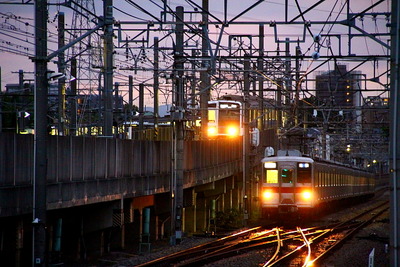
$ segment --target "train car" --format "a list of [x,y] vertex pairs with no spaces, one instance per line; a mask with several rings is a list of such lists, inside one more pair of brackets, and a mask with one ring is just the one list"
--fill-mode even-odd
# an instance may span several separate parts
[[263,176],[262,188],[261,193],[263,215],[266,216],[273,214],[294,213],[311,213],[323,203],[347,198],[374,194],[375,181],[371,173],[358,169],[351,168],[346,166],[332,163],[315,160],[309,157],[302,156],[298,150],[283,150],[278,152],[277,155],[264,157],[262,160]]
[[214,101],[208,101],[208,125],[207,129],[208,137],[212,138],[223,137],[230,137],[232,138],[244,135],[243,134],[243,124],[242,103],[238,101],[228,100],[218,100]]

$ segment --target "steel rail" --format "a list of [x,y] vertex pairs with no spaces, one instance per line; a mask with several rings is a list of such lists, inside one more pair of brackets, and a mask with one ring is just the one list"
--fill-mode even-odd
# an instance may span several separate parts
[[308,266],[309,262],[310,262],[311,252],[311,248],[310,241],[309,241],[300,227],[297,227],[297,230],[301,235],[304,241],[304,243],[307,248],[307,256],[302,267],[304,267]]
[[280,230],[279,228],[275,228],[276,232],[277,240],[277,247],[275,252],[270,259],[271,260],[269,260],[262,266],[264,267],[268,266],[270,262],[271,262],[276,259],[279,253],[282,246],[282,243],[280,239]]
[[[260,237],[251,238],[237,242],[226,247],[222,247],[220,250],[211,252],[196,258],[191,259],[175,265],[180,267],[184,266],[188,266],[199,265],[213,262],[240,254],[240,253],[259,248],[265,248],[272,245],[276,242],[280,243],[279,244],[279,251],[281,246],[282,241],[302,238],[296,229],[295,231],[290,231],[283,234],[289,236],[283,239],[278,238],[274,235],[265,236],[260,238]],[[305,235],[309,236],[318,235],[322,232],[320,229],[302,229],[305,231],[313,230],[314,232],[308,233]],[[276,237],[274,240],[265,240],[265,239]],[[271,259],[273,260],[277,257],[272,255]],[[275,228],[266,232],[271,233]],[[294,236],[290,235],[297,234]]]
[[259,230],[262,227],[256,227],[249,229],[215,240],[191,248],[167,255],[167,256],[156,259],[136,266],[140,267],[151,266],[162,264],[166,264],[172,262],[176,262],[186,257],[193,257],[194,255],[202,253],[203,254],[214,249],[218,249],[222,246],[225,246],[225,243],[229,242],[235,239],[241,238],[254,232]]
[[365,221],[360,223],[360,224],[351,230],[341,239],[336,242],[326,250],[319,255],[314,259],[312,261],[313,264],[317,264],[321,262],[321,260],[328,256],[331,253],[340,246],[348,239],[351,237],[358,231],[378,217],[390,208],[388,207],[381,210]]
[[[380,215],[389,208],[387,207],[375,214],[369,219],[362,222],[354,223],[354,221],[370,213],[375,210],[380,208],[388,204],[386,200],[385,202],[363,212],[355,216],[350,219],[336,225],[332,227],[329,227],[319,235],[313,238],[309,239],[312,246],[310,247],[315,247],[322,241],[318,242],[320,240],[325,237],[329,234],[335,234],[339,232],[346,232],[344,237],[335,243],[330,246],[327,250],[319,255],[315,258],[311,260],[310,258],[306,259],[308,262],[308,264],[315,264],[325,257],[340,245],[349,238],[360,229],[367,224]],[[289,252],[267,266],[277,266],[292,259],[298,252],[302,251],[307,244],[306,243]]]

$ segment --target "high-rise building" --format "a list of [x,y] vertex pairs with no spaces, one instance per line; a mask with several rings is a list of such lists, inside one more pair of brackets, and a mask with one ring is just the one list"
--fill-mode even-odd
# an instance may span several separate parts
[[360,84],[361,84],[359,76],[361,74],[357,71],[347,71],[347,65],[342,65],[336,64],[335,69],[330,71],[324,72],[316,76],[316,96],[320,104],[324,104],[325,106],[340,107],[349,107],[356,106],[360,105]]

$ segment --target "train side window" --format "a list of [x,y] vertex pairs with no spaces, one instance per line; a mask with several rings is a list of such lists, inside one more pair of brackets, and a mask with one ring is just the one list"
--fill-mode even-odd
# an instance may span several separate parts
[[281,175],[282,183],[292,183],[293,169],[289,169],[283,168],[281,171]]
[[278,183],[278,170],[266,170],[266,183]]

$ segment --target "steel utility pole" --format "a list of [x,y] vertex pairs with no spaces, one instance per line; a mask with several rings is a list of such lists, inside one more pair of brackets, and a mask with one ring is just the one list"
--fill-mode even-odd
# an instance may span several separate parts
[[171,111],[171,114],[174,125],[174,139],[173,141],[174,145],[173,149],[174,155],[174,168],[172,176],[171,187],[172,212],[171,213],[171,230],[173,233],[171,237],[171,244],[174,245],[180,243],[182,236],[182,222],[183,200],[183,175],[184,131],[184,86],[183,82],[184,70],[183,72],[184,64],[183,42],[184,38],[184,10],[182,6],[178,6],[176,9],[176,47],[174,53],[175,89],[175,109]]
[[[257,67],[259,72],[263,73],[264,71],[264,24],[260,24],[259,27],[259,58],[257,62]],[[258,100],[260,113],[259,117],[264,111],[264,78],[263,76],[259,74],[258,77],[258,90],[259,90],[258,94],[259,99]],[[264,129],[264,128],[263,119],[259,120],[259,125],[258,125],[260,129]]]
[[[58,135],[63,136],[64,134],[65,107],[65,83],[66,79],[64,75],[64,77],[58,79]],[[65,23],[65,16],[63,12],[60,11],[58,19],[58,49],[64,47],[65,43],[65,31],[64,27]],[[65,74],[65,54],[62,50],[58,55],[58,72]]]
[[244,84],[243,82],[244,99],[242,108],[243,110],[243,182],[242,188],[243,206],[243,225],[247,227],[247,222],[249,215],[249,211],[250,207],[249,202],[249,188],[247,184],[249,180],[250,174],[249,154],[250,154],[249,117],[249,107],[250,85],[250,59],[249,55],[245,55],[244,62]]
[[209,40],[207,39],[208,35],[208,18],[209,0],[203,0],[202,3],[202,30],[203,32],[202,36],[201,57],[201,67],[202,69],[200,73],[200,82],[201,80],[200,89],[200,101],[201,123],[201,133],[203,137],[207,136],[208,112],[208,102],[210,99],[210,88],[211,80],[209,75],[208,70],[210,66],[210,60],[208,57],[208,44]]
[[104,113],[103,115],[104,119],[104,123],[103,136],[113,136],[112,126],[113,128],[113,93],[112,95],[113,87],[113,45],[113,0],[105,0],[104,3],[104,49],[105,53],[104,60]]
[[390,178],[391,178],[390,189],[391,196],[390,197],[390,215],[391,233],[390,237],[391,257],[390,266],[399,266],[400,262],[400,252],[399,248],[400,236],[400,224],[399,226],[400,216],[399,202],[400,196],[400,187],[398,178],[399,174],[400,158],[400,143],[398,142],[400,138],[399,110],[400,98],[399,88],[400,64],[400,17],[400,11],[398,1],[392,1],[391,41],[391,58],[390,81],[390,111],[391,116],[390,147],[391,173]]
[[154,112],[154,138],[156,138],[158,134],[158,130],[159,106],[159,96],[158,98],[159,92],[159,42],[158,37],[154,37],[154,72],[153,76],[154,84]]
[[[77,127],[77,79],[74,79],[70,84],[72,100],[71,102],[70,121],[69,131],[71,136],[75,136],[76,135]],[[76,77],[77,77],[77,65],[76,58],[72,58],[71,61],[71,76]]]
[[46,266],[46,218],[47,200],[46,191],[47,169],[47,150],[46,146],[47,140],[47,93],[48,89],[47,72],[47,20],[48,16],[46,0],[36,0],[35,5],[35,58],[33,59],[35,64],[35,81],[34,104],[34,114],[35,118],[34,125],[34,166],[33,191],[33,266]]

